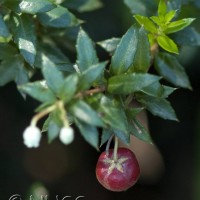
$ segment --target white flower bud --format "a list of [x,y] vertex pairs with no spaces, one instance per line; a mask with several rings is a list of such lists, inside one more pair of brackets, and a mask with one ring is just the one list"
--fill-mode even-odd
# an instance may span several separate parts
[[35,126],[30,126],[26,128],[23,134],[24,144],[29,148],[36,147],[34,148],[38,147],[41,139],[41,132],[39,128]]
[[60,141],[66,145],[71,144],[74,139],[74,130],[70,127],[63,127],[61,130],[59,135]]

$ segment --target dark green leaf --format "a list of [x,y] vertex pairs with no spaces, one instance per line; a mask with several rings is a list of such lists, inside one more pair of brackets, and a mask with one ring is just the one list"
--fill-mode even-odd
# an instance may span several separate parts
[[79,70],[82,72],[89,68],[89,67],[98,63],[99,62],[97,56],[96,52],[94,48],[92,40],[89,37],[81,28],[78,35],[78,37],[76,46],[77,52],[77,62]]
[[28,75],[25,68],[24,69],[24,64],[23,60],[19,55],[15,55],[15,56],[10,57],[7,59],[1,62],[0,69],[0,86],[2,86],[6,84],[11,81],[15,81],[17,84],[24,83],[28,81]]
[[41,23],[46,26],[49,26],[57,28],[62,28],[74,26],[78,24],[79,23],[78,20],[68,9],[61,6],[58,6],[52,10],[48,12],[38,14],[38,17]]
[[145,142],[151,143],[152,144],[153,142],[150,135],[148,131],[137,119],[134,119],[129,121],[129,126],[131,134],[138,138],[139,139]]
[[103,129],[101,137],[101,142],[100,146],[101,146],[107,142],[112,136],[113,135],[113,131],[110,129]]
[[60,131],[60,127],[53,121],[50,121],[49,125],[48,126],[48,142],[50,143],[57,137],[58,137]]
[[130,141],[130,134],[128,133],[127,135],[127,133],[117,129],[113,129],[114,134],[121,140],[124,144],[129,145]]
[[102,3],[100,0],[66,0],[68,1],[64,1],[63,4],[65,6],[68,8],[75,9],[79,11],[80,12],[86,12],[101,8],[103,4]]
[[159,45],[160,46],[165,50],[172,53],[178,54],[179,52],[178,48],[174,41],[167,36],[163,34],[164,35],[161,35],[157,37],[157,41]]
[[195,19],[193,18],[184,18],[186,19],[177,20],[179,21],[172,22],[168,25],[166,30],[164,31],[167,35],[168,34],[180,31],[181,30],[190,25]]
[[178,88],[175,88],[167,86],[163,86],[164,91],[163,92],[162,96],[160,97],[165,98],[166,98],[176,90]]
[[138,39],[138,29],[132,26],[122,38],[113,55],[111,61],[111,67],[110,69],[112,73],[117,75],[126,72],[128,69],[133,63],[134,58],[137,47]]
[[100,76],[103,76],[103,74],[105,67],[107,63],[108,62],[101,62],[103,63],[99,63],[92,66],[87,69],[88,70],[82,71],[84,72],[80,74],[79,89],[83,90],[85,89],[89,89],[95,81],[97,81]]
[[165,99],[157,97],[150,96],[142,94],[136,96],[137,100],[144,106],[145,106],[147,110],[149,110],[152,114],[160,117],[164,119],[173,120],[177,121],[177,118],[174,110],[171,106],[170,102]]
[[47,57],[43,57],[43,66],[42,71],[43,75],[46,80],[48,86],[55,94],[59,96],[60,94],[61,89],[63,88],[64,83],[64,79],[63,75],[56,67]]
[[71,100],[75,93],[77,89],[78,79],[78,78],[77,74],[72,74],[68,76],[64,81],[63,87],[62,88],[60,92],[61,99],[65,102],[67,102]]
[[141,89],[159,80],[161,78],[159,77],[154,75],[148,74],[132,73],[134,74],[120,75],[111,77],[108,81],[108,90],[110,93],[117,94],[128,94],[143,90]]
[[72,106],[70,108],[71,113],[77,118],[87,124],[94,126],[100,126],[100,127],[104,126],[103,121],[101,119],[99,114],[94,110],[85,102],[81,100],[79,100],[72,104]]
[[54,5],[51,1],[47,0],[21,0],[20,4],[19,5],[21,12],[26,13],[33,14],[45,12],[49,11],[55,7],[57,5]]
[[126,110],[126,114],[129,119],[133,119],[143,110],[145,109],[142,107],[138,108],[129,108]]
[[24,92],[34,98],[38,100],[38,101],[45,102],[52,102],[56,100],[56,98],[52,92],[48,88],[45,82],[46,81],[35,81],[37,82],[30,83],[24,84],[26,85],[21,85],[18,87],[20,91]]
[[200,46],[200,33],[198,32],[193,28],[192,28],[189,27],[185,29],[172,35],[173,40],[180,45],[193,46]]
[[121,138],[123,141],[123,142],[127,143],[129,140],[129,136],[127,120],[125,113],[123,108],[118,105],[112,100],[109,98],[105,96],[104,95],[101,99],[100,103],[99,112],[100,112],[102,116],[102,120],[113,129],[123,132],[123,139]]
[[9,44],[0,44],[0,60],[5,60],[9,59],[17,54],[18,54],[17,48],[16,48],[13,46]]
[[86,141],[91,145],[98,150],[99,142],[99,134],[97,128],[94,126],[89,125],[81,121],[77,120],[75,120],[75,123],[76,125],[79,129],[81,134]]
[[134,15],[134,17],[138,23],[142,26],[144,26],[145,29],[152,33],[157,33],[158,31],[156,25],[147,17],[139,15]]
[[0,15],[0,37],[7,38],[11,37],[10,36],[10,33],[4,20],[3,21],[3,17],[4,16]]
[[44,61],[47,57],[59,70],[67,72],[75,72],[73,65],[70,61],[59,49],[55,44],[51,45],[47,44],[40,44],[39,48],[38,48],[36,57],[34,65],[39,68],[42,68],[45,63]]
[[147,72],[150,66],[151,57],[150,52],[150,46],[147,34],[143,27],[142,26],[139,30],[138,42],[137,47],[136,53],[134,58],[133,67],[130,68],[131,71],[136,72]]
[[165,0],[161,0],[159,1],[158,10],[158,15],[161,16],[165,16],[167,12],[167,6]]
[[106,40],[102,41],[101,41],[96,44],[98,44],[109,53],[112,54],[113,54],[116,49],[118,44],[119,44],[120,40],[120,38],[113,38],[109,39]]
[[176,57],[166,53],[161,53],[156,56],[155,63],[155,67],[159,74],[165,78],[167,80],[175,85],[179,87],[187,88],[191,89],[191,87],[190,82],[186,73],[184,69],[178,61]]
[[12,16],[12,30],[14,39],[16,44],[17,44],[21,54],[22,54],[25,60],[31,65],[33,65],[35,61],[36,51],[36,43],[35,30],[35,26],[30,16],[26,15],[18,15],[16,14]]

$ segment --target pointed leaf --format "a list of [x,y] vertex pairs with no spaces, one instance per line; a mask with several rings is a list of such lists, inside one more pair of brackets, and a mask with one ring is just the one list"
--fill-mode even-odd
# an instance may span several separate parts
[[101,146],[105,143],[112,137],[113,133],[112,129],[106,129],[104,128],[102,132],[101,139],[101,141],[100,146]]
[[136,96],[137,100],[144,106],[146,107],[146,109],[150,111],[153,115],[158,116],[164,119],[173,120],[177,121],[177,118],[175,112],[170,103],[170,102],[165,99],[157,97],[150,96],[142,94],[144,95],[141,95],[141,94]]
[[60,128],[54,121],[50,121],[49,125],[48,126],[48,143],[50,143],[55,139],[58,137],[60,130]]
[[77,53],[78,54],[77,59],[77,63],[79,68],[81,72],[89,68],[89,67],[98,63],[98,60],[96,52],[94,48],[92,40],[89,37],[86,33],[86,32],[81,29],[80,30],[78,36],[76,47]]
[[103,62],[101,63],[100,63],[93,65],[87,69],[88,70],[82,71],[84,72],[80,74],[79,89],[82,90],[89,89],[96,80],[101,76],[103,76],[103,72],[107,63],[108,62]]
[[111,61],[111,65],[110,69],[113,74],[121,74],[127,71],[128,69],[133,63],[134,58],[137,47],[138,39],[138,29],[132,26],[122,38],[115,51],[113,56],[112,57]]
[[158,81],[160,78],[160,77],[153,75],[145,73],[147,74],[132,73],[134,74],[120,75],[111,77],[108,81],[108,90],[110,93],[117,94],[128,94],[136,92],[142,90],[142,88],[143,88],[154,82]]
[[165,0],[161,0],[159,1],[158,10],[158,16],[165,16],[167,12],[167,6]]
[[191,89],[191,87],[190,82],[186,73],[184,69],[178,61],[176,57],[166,53],[161,53],[156,56],[155,63],[155,67],[158,73],[162,76],[167,80],[177,86],[180,87]]
[[75,123],[76,125],[79,129],[81,134],[86,141],[92,146],[98,150],[99,142],[99,134],[97,128],[94,126],[89,125],[81,121],[77,120],[75,120]]
[[74,26],[79,24],[78,20],[68,9],[61,6],[57,6],[57,7],[47,12],[38,14],[38,18],[43,25],[48,26],[54,27],[57,28],[62,28]]
[[166,30],[164,31],[167,35],[168,34],[180,31],[181,30],[190,25],[195,19],[193,18],[184,18],[186,19],[182,19],[177,21],[172,22],[168,25]]
[[178,48],[174,41],[167,36],[166,35],[162,35],[157,37],[157,41],[159,45],[160,46],[165,50],[172,53],[178,54],[179,52]]
[[128,145],[130,144],[130,134],[128,133],[127,135],[127,132],[123,132],[123,131],[117,129],[113,129],[114,134],[125,144]]
[[25,13],[34,14],[44,12],[46,12],[54,8],[55,7],[57,6],[55,5],[50,1],[48,0],[22,0],[19,5],[21,12]]
[[144,26],[145,29],[152,33],[157,33],[158,31],[156,25],[147,17],[139,15],[134,15],[134,17],[138,23],[142,26]]
[[175,16],[176,14],[176,10],[172,10],[170,11],[165,15],[165,19],[166,23],[170,22]]
[[151,137],[148,131],[137,119],[134,119],[129,121],[129,126],[131,134],[138,138],[139,139],[145,142],[151,143],[152,144],[153,142]]
[[147,34],[143,27],[142,26],[139,30],[138,42],[137,47],[136,53],[134,58],[133,67],[130,68],[130,71],[139,72],[147,72],[150,66],[151,57],[150,52],[150,46]]
[[33,65],[35,61],[36,51],[36,43],[35,30],[35,26],[30,16],[26,15],[18,15],[16,14],[12,16],[12,30],[14,39],[16,44],[17,44],[20,51],[20,52],[26,61],[31,65]]
[[17,88],[21,91],[29,95],[35,99],[42,102],[52,102],[56,100],[56,98],[52,92],[48,88],[45,82],[43,81],[36,81],[36,82],[24,84],[25,85],[21,85]]
[[101,119],[99,114],[94,110],[85,102],[81,100],[79,100],[72,104],[72,106],[70,108],[71,113],[77,118],[87,124],[94,126],[100,126],[100,127],[104,126],[103,121]]
[[120,40],[120,38],[113,38],[109,39],[106,40],[102,41],[101,41],[97,43],[99,45],[108,52],[108,53],[113,54],[116,49],[118,44],[119,44]]

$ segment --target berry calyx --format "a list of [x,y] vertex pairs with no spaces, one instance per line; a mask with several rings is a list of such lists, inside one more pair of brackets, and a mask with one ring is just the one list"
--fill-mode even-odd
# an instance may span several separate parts
[[110,148],[108,152],[103,152],[100,156],[97,163],[96,168],[96,176],[101,185],[105,187],[107,189],[113,191],[118,191],[118,192],[127,190],[128,189],[134,185],[137,181],[139,177],[140,173],[140,168],[137,160],[134,153],[130,150],[126,148],[118,148],[117,153],[117,160],[114,159],[114,150]]

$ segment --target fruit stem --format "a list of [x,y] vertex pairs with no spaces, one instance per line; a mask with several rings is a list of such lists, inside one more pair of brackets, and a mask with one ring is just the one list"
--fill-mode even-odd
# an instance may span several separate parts
[[115,136],[115,140],[114,149],[114,162],[117,162],[118,158],[117,152],[118,150],[118,138],[119,137]]
[[106,147],[106,155],[108,156],[109,155],[109,151],[110,145],[114,135],[111,135],[111,136],[108,141]]

